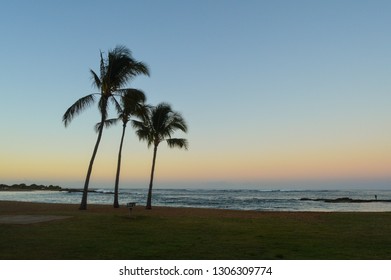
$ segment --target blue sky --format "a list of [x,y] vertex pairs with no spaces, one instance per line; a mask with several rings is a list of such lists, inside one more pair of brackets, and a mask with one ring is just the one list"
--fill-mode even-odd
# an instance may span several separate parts
[[[0,180],[6,182],[28,182],[80,186],[83,181],[96,136],[92,127],[100,119],[95,106],[78,116],[66,130],[61,122],[62,113],[77,99],[92,92],[89,69],[99,70],[99,50],[106,52],[120,43],[132,50],[134,58],[149,65],[152,77],[137,77],[130,85],[145,91],[151,105],[166,101],[183,114],[189,125],[190,151],[168,150],[164,145],[159,150],[156,180],[157,186],[214,186],[218,185],[302,187],[391,187],[391,65],[389,28],[391,24],[391,1],[262,1],[10,1],[2,4],[0,15],[1,50],[0,55],[0,128],[1,132],[0,159]],[[145,185],[148,179],[152,151],[138,141],[129,128],[124,153],[122,181],[125,186]],[[121,127],[105,130],[92,178],[92,184],[100,187],[112,184]]]

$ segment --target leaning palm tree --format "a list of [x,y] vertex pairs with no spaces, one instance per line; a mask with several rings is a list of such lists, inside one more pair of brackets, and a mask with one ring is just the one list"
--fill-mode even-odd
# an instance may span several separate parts
[[188,140],[181,138],[171,138],[172,134],[177,130],[180,130],[186,133],[187,131],[187,125],[181,114],[174,112],[171,108],[171,106],[165,103],[162,103],[152,108],[149,112],[146,119],[142,122],[138,121],[133,121],[132,123],[140,140],[145,140],[150,148],[153,144],[154,148],[152,166],[149,186],[146,209],[152,209],[152,191],[155,167],[158,144],[165,140],[170,148],[176,147],[188,149]]
[[[129,121],[132,116],[138,117],[140,119],[144,119],[147,113],[148,107],[145,103],[146,99],[145,95],[142,91],[135,89],[128,89],[125,93],[121,98],[121,106],[117,108],[118,112],[118,117],[113,119],[109,119],[105,121],[104,126],[109,127],[116,124],[122,120],[122,132],[119,149],[118,156],[116,176],[115,180],[114,195],[114,199],[113,208],[119,208],[118,194],[119,192],[119,183],[121,164],[122,150],[125,133],[127,125]],[[103,123],[98,123],[96,126],[96,130],[99,131]]]
[[[144,63],[136,61],[132,57],[130,50],[123,46],[118,46],[109,51],[106,59],[104,59],[101,51],[100,56],[100,73],[99,77],[92,69],[90,71],[92,75],[93,85],[101,92],[90,94],[77,100],[72,106],[68,108],[63,117],[63,121],[65,126],[69,125],[73,118],[95,102],[95,97],[99,96],[98,106],[101,117],[101,124],[106,121],[108,113],[108,107],[110,100],[116,107],[120,107],[120,105],[116,98],[127,91],[123,88],[130,79],[140,74],[149,75],[149,69]],[[82,210],[87,210],[87,198],[89,182],[94,162],[102,136],[103,130],[103,126],[99,129],[96,142],[88,168],[84,186],[82,199],[79,209]]]

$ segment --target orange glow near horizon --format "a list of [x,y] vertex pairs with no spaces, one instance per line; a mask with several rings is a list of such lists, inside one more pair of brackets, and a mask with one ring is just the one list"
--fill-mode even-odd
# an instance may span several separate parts
[[[289,182],[289,180],[322,180],[333,179],[340,180],[356,178],[361,179],[379,179],[390,178],[391,156],[387,146],[383,147],[360,149],[349,149],[318,151],[314,150],[278,151],[271,150],[266,152],[244,153],[235,152],[227,153],[218,151],[212,155],[206,152],[194,151],[180,151],[174,152],[164,148],[158,155],[156,166],[155,180],[168,181],[249,181],[276,180]],[[43,155],[39,157],[33,154],[21,160],[17,157],[12,157],[6,162],[0,162],[0,178],[9,181],[21,182],[25,180],[36,181],[84,181],[89,159],[87,154],[81,156],[69,154],[60,156],[52,155]],[[125,154],[121,170],[121,181],[148,181],[150,174],[152,150],[144,150],[141,154]],[[92,176],[93,180],[111,181],[115,179],[116,163],[116,154],[99,154],[95,163]]]

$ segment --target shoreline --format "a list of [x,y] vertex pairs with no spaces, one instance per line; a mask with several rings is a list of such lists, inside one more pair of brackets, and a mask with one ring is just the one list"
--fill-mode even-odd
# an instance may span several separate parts
[[[145,214],[153,216],[176,217],[192,216],[201,217],[228,217],[247,218],[268,215],[276,215],[283,216],[308,214],[311,215],[315,215],[325,213],[334,213],[332,212],[318,212],[296,211],[266,211],[244,210],[205,208],[185,207],[153,206],[151,210],[147,210],[144,205],[136,205],[132,210],[131,215]],[[9,214],[36,213],[55,212],[59,211],[63,212],[88,213],[120,214],[129,215],[129,209],[124,205],[120,205],[120,208],[115,208],[111,205],[101,204],[88,204],[87,210],[78,210],[79,204],[50,203],[34,202],[8,201],[0,201],[0,215]]]
[[86,210],[78,210],[79,204],[50,203],[34,202],[8,201],[0,201],[0,215],[43,214],[60,212],[69,214],[73,213],[77,215],[87,213],[97,213],[113,215],[122,215],[129,216],[129,211],[131,216],[139,215],[148,216],[171,217],[201,217],[208,218],[212,217],[227,218],[258,218],[266,216],[304,218],[340,213],[347,213],[360,215],[390,213],[390,211],[377,212],[333,211],[267,211],[245,210],[222,209],[210,208],[181,207],[159,206],[155,206],[150,210],[146,210],[144,205],[137,205],[130,211],[125,205],[121,205],[120,208],[115,208],[111,205],[101,204],[89,204]]

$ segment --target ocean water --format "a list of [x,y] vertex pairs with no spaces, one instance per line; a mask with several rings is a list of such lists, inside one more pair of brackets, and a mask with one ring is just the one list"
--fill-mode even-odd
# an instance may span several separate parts
[[[334,199],[344,197],[367,200],[375,198],[375,194],[379,200],[391,200],[391,190],[274,190],[240,189],[156,189],[153,193],[153,199],[152,204],[156,206],[179,207],[213,208],[222,209],[254,210],[259,211],[343,211],[366,212],[376,212],[391,211],[391,202],[344,203],[329,203],[321,201],[302,201],[301,198],[322,199]],[[81,199],[81,193],[77,192],[70,193],[65,191],[30,191],[26,192],[0,192],[0,200],[37,202],[79,204]],[[136,202],[137,205],[145,205],[147,193],[147,189],[124,189],[120,191],[119,198],[120,204],[124,205],[128,202]],[[106,189],[102,189],[88,194],[88,204],[113,204],[113,195],[112,190]]]

